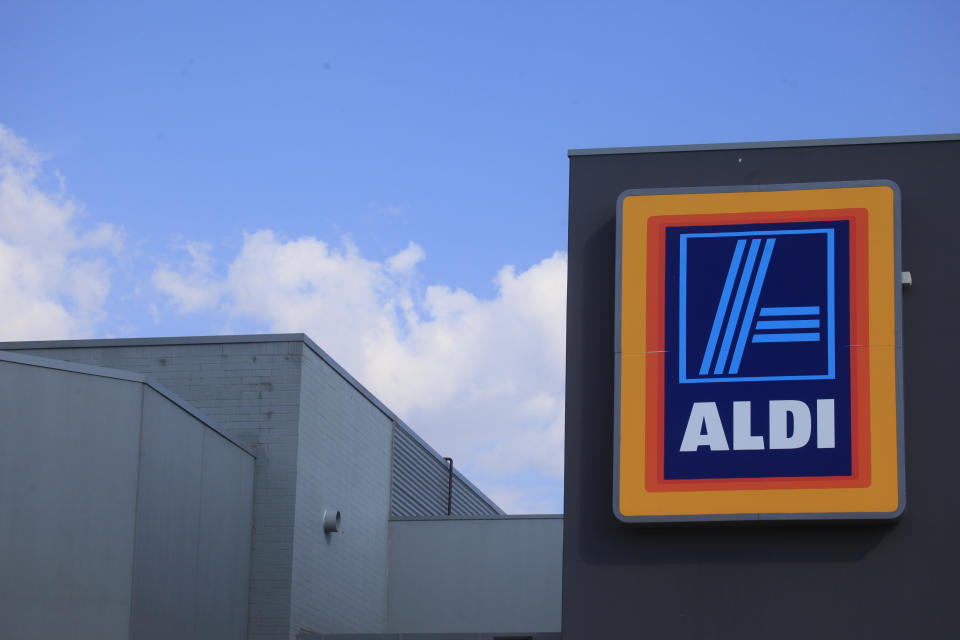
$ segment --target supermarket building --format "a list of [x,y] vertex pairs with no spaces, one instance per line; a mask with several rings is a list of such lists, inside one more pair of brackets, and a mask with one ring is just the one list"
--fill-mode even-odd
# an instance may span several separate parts
[[0,523],[0,566],[0,636],[99,638],[396,638],[413,632],[436,638],[559,637],[561,516],[509,516],[304,334],[0,343]]

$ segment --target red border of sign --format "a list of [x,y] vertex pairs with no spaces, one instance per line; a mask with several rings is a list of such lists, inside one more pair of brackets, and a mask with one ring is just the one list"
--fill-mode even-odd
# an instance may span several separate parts
[[[870,483],[869,402],[869,349],[850,349],[851,367],[851,426],[852,476],[735,478],[701,479],[664,479],[664,358],[647,358],[646,416],[648,425],[656,427],[646,429],[646,487],[648,491],[686,491],[709,490],[867,487]],[[846,220],[850,226],[850,345],[869,345],[868,301],[867,209],[858,208],[821,210],[652,216],[648,221],[647,254],[647,352],[665,352],[664,322],[665,310],[665,232],[667,227],[674,227]]]

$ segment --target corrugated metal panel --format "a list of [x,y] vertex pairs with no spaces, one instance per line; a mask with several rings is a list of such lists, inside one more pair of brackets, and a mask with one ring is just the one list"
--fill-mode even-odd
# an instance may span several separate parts
[[[446,516],[449,474],[447,464],[430,451],[410,432],[398,425],[394,426],[391,516],[398,517]],[[451,515],[462,516],[503,514],[502,510],[477,491],[455,470],[452,495]]]

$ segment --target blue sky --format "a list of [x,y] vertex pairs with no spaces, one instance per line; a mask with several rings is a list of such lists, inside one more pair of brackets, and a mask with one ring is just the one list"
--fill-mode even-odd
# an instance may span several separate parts
[[960,2],[484,2],[64,3],[6,1],[0,9],[0,177],[0,304],[25,311],[0,324],[0,338],[138,336],[304,330],[511,511],[560,511],[562,502],[563,295],[569,148],[960,132]]

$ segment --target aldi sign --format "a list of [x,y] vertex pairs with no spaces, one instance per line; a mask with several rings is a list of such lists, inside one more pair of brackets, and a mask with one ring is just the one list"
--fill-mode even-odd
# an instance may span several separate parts
[[621,520],[633,522],[770,519],[890,518],[903,510],[899,302],[900,297],[899,198],[896,186],[888,181],[624,192],[618,205],[618,229],[614,511]]

